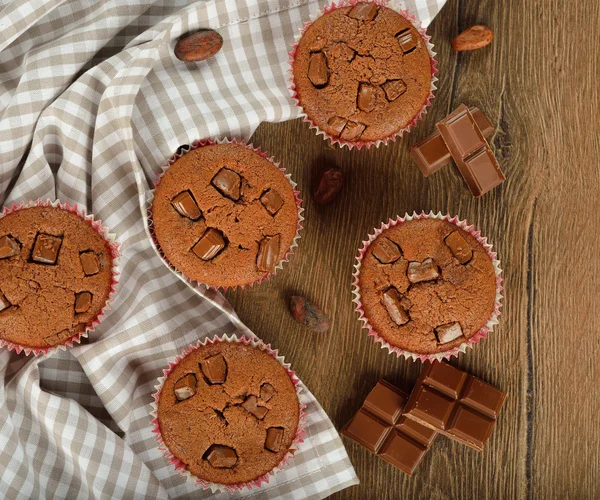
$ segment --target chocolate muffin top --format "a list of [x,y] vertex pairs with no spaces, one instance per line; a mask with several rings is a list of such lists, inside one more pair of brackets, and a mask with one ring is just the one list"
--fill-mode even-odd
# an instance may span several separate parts
[[0,219],[0,338],[25,347],[47,347],[63,344],[74,335],[85,330],[86,326],[98,316],[105,305],[111,289],[112,273],[111,253],[108,242],[85,220],[76,214],[59,208],[41,206],[17,210]]
[[247,147],[235,143],[200,147],[176,160],[165,173],[156,189],[152,207],[154,228],[157,241],[167,260],[190,279],[210,285],[227,287],[249,284],[273,272],[290,248],[297,231],[298,211],[292,186],[283,173],[272,163]]
[[404,222],[383,231],[369,246],[363,258],[359,276],[360,295],[365,315],[375,331],[391,345],[416,354],[431,354],[446,351],[459,346],[483,327],[494,312],[496,293],[496,278],[492,262],[486,250],[475,238],[455,225],[441,219],[427,218]]
[[430,57],[424,39],[410,21],[392,9],[370,3],[359,3],[353,6],[334,9],[314,21],[300,39],[293,63],[293,76],[298,99],[308,118],[329,135],[351,142],[374,141],[392,136],[410,124],[424,106],[430,93],[431,77]]
[[294,386],[287,372],[275,358],[258,348],[235,342],[220,342],[200,347],[180,361],[166,379],[160,394],[157,413],[162,437],[170,452],[185,464],[191,474],[206,481],[222,484],[245,483],[258,478],[278,466],[287,453],[295,437],[299,421],[299,403]]

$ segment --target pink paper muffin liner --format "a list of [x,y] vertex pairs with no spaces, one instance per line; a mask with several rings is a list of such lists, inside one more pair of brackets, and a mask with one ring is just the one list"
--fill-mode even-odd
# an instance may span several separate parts
[[[285,363],[284,357],[279,355],[277,350],[272,349],[269,343],[265,345],[262,341],[245,336],[238,337],[234,335],[229,336],[225,335],[221,337],[215,335],[213,338],[205,338],[190,346],[168,363],[168,367],[163,370],[163,376],[158,378],[158,383],[155,387],[156,391],[153,395],[152,409],[150,413],[151,417],[152,431],[163,455],[180,475],[185,477],[203,490],[210,489],[213,493],[220,492],[232,493],[247,489],[260,488],[263,484],[268,484],[271,478],[286,467],[300,445],[304,440],[306,421],[305,405],[300,402],[300,395],[302,388],[299,380],[289,363]],[[234,342],[252,346],[266,352],[279,362],[288,374],[298,396],[299,408],[299,420],[296,433],[288,452],[277,466],[267,473],[249,482],[230,484],[222,484],[210,482],[192,475],[186,468],[186,464],[172,454],[163,440],[158,419],[158,404],[164,383],[177,364],[192,352],[203,346],[221,342]]]
[[65,202],[38,199],[34,201],[22,202],[18,204],[13,203],[10,207],[4,206],[0,215],[0,219],[10,214],[26,208],[41,207],[50,207],[57,208],[74,213],[86,221],[108,243],[111,256],[111,281],[110,290],[105,305],[97,316],[87,324],[84,330],[75,334],[63,343],[55,346],[43,347],[34,347],[24,346],[0,339],[0,347],[7,347],[9,351],[23,352],[27,355],[32,354],[36,356],[47,354],[59,349],[64,350],[68,347],[73,347],[73,343],[79,343],[81,338],[88,337],[89,333],[95,331],[95,327],[105,318],[116,293],[116,288],[119,282],[119,261],[121,254],[119,250],[119,244],[116,240],[116,235],[109,232],[108,228],[102,225],[102,221],[96,220],[93,214],[89,214],[83,209]]
[[[434,83],[438,80],[436,74],[438,73],[436,55],[431,39],[419,20],[407,10],[396,0],[339,0],[337,3],[333,2],[322,10],[311,16],[310,21],[306,21],[296,38],[289,55],[289,84],[288,89],[294,102],[302,111],[299,116],[308,124],[310,129],[315,129],[317,135],[323,135],[324,140],[330,140],[332,144],[337,144],[341,147],[347,146],[350,150],[355,147],[359,150],[363,147],[368,149],[372,146],[378,147],[382,144],[387,145],[390,141],[394,142],[405,133],[409,133],[411,128],[415,127],[427,112],[427,108],[431,106],[431,102],[434,97],[434,91],[438,89]],[[431,75],[431,81],[430,92],[423,107],[406,127],[387,137],[372,141],[347,141],[331,135],[324,131],[308,117],[303,108],[296,89],[293,71],[293,66],[299,42],[302,36],[316,19],[336,9],[351,6],[357,3],[371,3],[393,9],[407,19],[419,32],[424,41],[430,57]]]
[[[391,353],[395,353],[398,357],[403,356],[408,359],[433,362],[449,359],[453,356],[457,357],[460,352],[466,352],[466,348],[471,348],[483,339],[487,338],[499,321],[503,286],[501,274],[500,262],[497,258],[497,254],[492,249],[492,245],[487,242],[487,238],[482,236],[480,231],[476,230],[473,225],[468,225],[466,221],[462,221],[457,217],[451,217],[440,212],[436,213],[431,212],[427,213],[423,212],[419,214],[413,212],[412,216],[406,213],[404,217],[398,216],[395,220],[389,219],[388,223],[382,223],[381,227],[368,236],[368,240],[362,242],[363,246],[359,251],[353,275],[353,290],[355,309],[359,315],[359,320],[363,322],[363,328],[368,329],[368,336],[373,337],[374,341],[381,344],[381,348],[386,349]],[[413,353],[390,344],[374,329],[364,311],[361,300],[361,293],[359,283],[359,276],[363,258],[370,245],[383,231],[402,223],[416,219],[424,219],[427,218],[434,218],[446,221],[462,229],[476,239],[483,247],[491,259],[496,278],[496,292],[494,310],[484,326],[472,336],[459,346],[439,353],[427,354]]]
[[[300,238],[300,232],[303,228],[301,223],[304,219],[302,214],[304,210],[301,205],[302,201],[297,185],[291,178],[291,174],[287,173],[285,169],[268,154],[252,144],[248,144],[243,140],[223,138],[215,139],[206,138],[201,140],[196,140],[186,149],[176,152],[161,169],[154,183],[154,187],[147,202],[148,230],[156,253],[167,267],[182,280],[194,288],[205,287],[225,291],[229,289],[244,288],[248,286],[253,286],[271,278],[280,270],[294,252]],[[280,260],[272,273],[262,276],[253,282],[234,286],[219,286],[193,280],[177,269],[167,258],[161,248],[155,234],[152,213],[152,205],[155,191],[164,174],[175,161],[184,155],[198,148],[216,144],[237,144],[251,150],[270,162],[282,172],[292,187],[297,208],[297,228],[293,241],[284,258]]]

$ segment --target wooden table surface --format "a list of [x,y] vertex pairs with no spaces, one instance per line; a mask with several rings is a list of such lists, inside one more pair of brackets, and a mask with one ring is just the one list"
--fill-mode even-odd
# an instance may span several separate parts
[[[599,65],[600,2],[593,0],[558,2],[551,0],[449,0],[429,29],[438,54],[439,83],[432,109],[414,132],[390,146],[356,152],[331,147],[299,120],[260,126],[253,139],[291,171],[303,194],[306,220],[297,252],[276,278],[256,288],[226,293],[241,318],[254,332],[281,350],[339,429],[352,416],[375,383],[382,377],[408,390],[416,378],[421,365],[386,353],[362,331],[352,304],[351,277],[357,249],[372,228],[391,217],[408,212],[430,210],[459,215],[477,226],[494,243],[504,271],[505,297],[500,323],[489,339],[452,362],[509,393],[496,428],[482,454],[441,436],[411,479],[351,441],[342,439],[362,484],[338,493],[335,498],[367,499],[404,498],[561,498],[598,498],[600,494],[600,318],[600,202]],[[425,179],[409,157],[408,147],[434,130],[436,122],[461,103],[479,106],[498,127],[490,140],[508,180],[478,201],[471,196],[453,165]],[[328,333],[312,333],[295,324],[285,303],[289,294],[301,294],[321,305],[333,320]],[[342,167],[347,182],[341,196],[331,206],[317,207],[310,197],[315,177],[326,160]],[[492,46],[475,52],[456,54],[449,45],[453,35],[476,23],[488,24],[497,35]]]

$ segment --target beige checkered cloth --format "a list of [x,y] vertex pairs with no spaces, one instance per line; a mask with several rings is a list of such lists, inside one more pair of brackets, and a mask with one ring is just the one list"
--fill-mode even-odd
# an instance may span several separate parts
[[[154,384],[169,360],[189,344],[206,335],[244,333],[251,335],[219,293],[193,289],[174,276],[156,256],[146,232],[143,208],[152,179],[177,147],[198,138],[221,136],[249,138],[261,121],[283,121],[298,116],[288,94],[286,80],[288,52],[300,25],[325,4],[324,0],[217,0],[191,3],[187,1],[0,0],[0,203],[46,198],[76,202],[101,218],[117,234],[122,246],[121,282],[113,309],[87,343],[40,359],[1,351],[0,361],[0,498],[15,499],[156,498],[203,498],[211,496],[176,474],[159,452],[150,430],[149,407]],[[321,498],[358,482],[335,428],[312,395],[305,388],[303,399],[309,415],[305,442],[288,468],[261,489],[244,493],[251,498]],[[199,64],[184,64],[173,57],[174,41],[183,33],[200,28],[216,28],[226,42],[217,57]],[[407,7],[427,24],[446,0],[408,0]]]

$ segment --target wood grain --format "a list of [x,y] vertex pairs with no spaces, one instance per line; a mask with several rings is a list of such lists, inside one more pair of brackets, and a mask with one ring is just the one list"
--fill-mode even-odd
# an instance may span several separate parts
[[[429,28],[438,53],[440,82],[433,107],[415,132],[394,144],[367,151],[334,150],[299,121],[262,125],[253,139],[291,171],[303,194],[306,219],[297,253],[274,280],[255,288],[226,294],[243,321],[262,338],[278,347],[320,402],[338,429],[349,419],[381,376],[409,390],[421,366],[388,354],[370,340],[360,326],[352,304],[351,277],[358,246],[374,226],[398,214],[429,209],[462,216],[482,230],[497,250],[504,270],[505,296],[501,323],[487,341],[452,362],[508,392],[508,398],[495,431],[482,454],[440,437],[411,479],[352,442],[343,440],[362,484],[337,494],[335,498],[361,499],[412,498],[545,498],[598,498],[600,492],[600,370],[597,357],[600,350],[600,216],[599,74],[600,4],[595,0],[556,2],[549,0],[450,0]],[[479,106],[498,127],[490,140],[508,179],[502,186],[478,200],[472,198],[454,167],[447,167],[426,180],[408,156],[408,146],[433,131],[436,122],[461,103]],[[328,333],[312,334],[295,323],[288,312],[285,299],[292,294],[303,294],[330,314],[333,325]],[[328,207],[315,206],[310,196],[315,177],[328,161],[343,168],[347,182],[338,201]],[[469,53],[454,53],[450,47],[451,38],[464,29],[479,22],[491,26],[497,35],[491,47]]]

